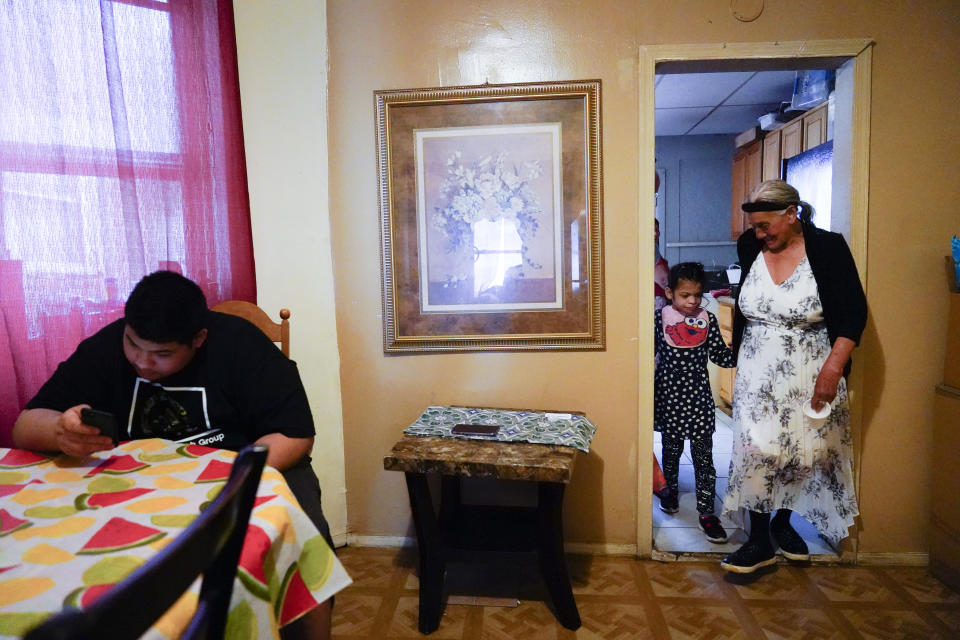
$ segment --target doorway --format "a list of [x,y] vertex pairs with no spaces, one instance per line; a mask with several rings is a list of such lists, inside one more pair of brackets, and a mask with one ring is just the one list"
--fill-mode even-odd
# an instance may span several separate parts
[[[869,132],[869,95],[871,42],[867,40],[816,42],[657,46],[640,48],[640,192],[653,193],[652,171],[657,171],[663,180],[665,167],[656,164],[655,87],[657,74],[684,73],[780,71],[790,69],[836,68],[850,60],[849,76],[852,87],[849,129],[849,156],[837,159],[848,173],[849,211],[845,232],[862,277],[865,276],[867,164]],[[640,268],[639,341],[639,413],[637,553],[642,557],[672,558],[684,550],[658,551],[653,544],[655,498],[652,493],[650,462],[653,452],[653,345],[647,320],[653,312],[653,250],[649,239],[653,234],[653,220],[666,198],[640,198],[639,217]],[[856,531],[841,547],[841,560],[851,560],[856,551]],[[859,411],[855,401],[851,409],[856,452],[859,452]],[[856,398],[861,376],[855,369],[849,381],[852,398]],[[725,260],[729,247],[720,243],[709,249]],[[694,545],[690,552],[699,553],[702,545]],[[679,245],[676,253],[680,259],[688,259],[681,254]],[[859,469],[859,456],[855,453],[855,467]],[[722,499],[721,486],[718,482],[718,496]],[[722,416],[718,424],[727,422]],[[738,538],[731,536],[731,544]]]

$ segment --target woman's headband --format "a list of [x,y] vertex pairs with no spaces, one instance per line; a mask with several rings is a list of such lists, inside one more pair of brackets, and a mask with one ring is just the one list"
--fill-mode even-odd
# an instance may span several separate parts
[[754,202],[746,202],[741,205],[742,211],[748,213],[770,211],[780,211],[785,209],[792,205],[797,205],[798,207],[800,203],[786,203],[763,200],[759,200]]

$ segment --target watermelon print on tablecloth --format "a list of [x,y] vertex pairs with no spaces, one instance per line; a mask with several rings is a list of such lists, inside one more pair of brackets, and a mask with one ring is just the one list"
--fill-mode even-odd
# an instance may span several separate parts
[[237,576],[250,593],[263,600],[269,601],[269,580],[264,571],[264,567],[271,545],[270,537],[257,525],[249,524],[238,564]]
[[255,498],[254,504],[252,508],[255,509],[261,505],[277,497],[276,495],[270,495],[268,496],[259,496]]
[[286,575],[283,581],[279,598],[277,602],[277,621],[281,627],[303,615],[318,604],[304,583],[296,562],[288,567]]
[[10,449],[0,460],[0,469],[8,469],[26,467],[36,465],[51,460],[50,456],[43,455],[29,451],[17,449]]
[[17,518],[4,509],[0,509],[0,538],[15,531],[31,526],[33,523],[28,520]]
[[196,444],[188,444],[177,448],[177,452],[182,455],[188,457],[197,458],[219,451],[219,449]]
[[101,462],[85,475],[89,477],[100,473],[104,473],[114,475],[125,474],[141,470],[151,465],[138,460],[130,455],[124,455],[122,456],[111,456]]
[[31,484],[43,484],[42,480],[32,479],[27,483],[16,485],[0,485],[0,498],[17,493],[18,492],[25,487]]
[[195,483],[214,482],[220,482],[225,481],[228,477],[233,464],[217,460],[211,460],[195,481]]
[[119,517],[113,517],[99,530],[89,540],[77,553],[82,554],[96,554],[119,550],[148,544],[165,536],[166,532],[139,524]]
[[152,488],[140,487],[120,491],[97,493],[85,493],[78,495],[74,502],[76,509],[80,510],[87,509],[95,509],[120,503],[154,491]]
[[93,602],[113,588],[116,584],[98,584],[87,587],[80,587],[69,593],[64,600],[64,607],[70,607],[84,609],[91,605]]

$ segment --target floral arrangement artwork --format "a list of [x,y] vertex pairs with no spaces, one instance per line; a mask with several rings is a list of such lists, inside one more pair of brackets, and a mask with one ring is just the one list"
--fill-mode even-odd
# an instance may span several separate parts
[[494,221],[503,220],[513,223],[523,243],[521,249],[525,263],[536,270],[542,268],[542,264],[533,262],[527,255],[529,238],[535,236],[540,224],[538,218],[543,213],[537,194],[529,187],[530,183],[540,177],[543,171],[538,161],[527,161],[507,167],[507,152],[501,151],[495,156],[486,155],[467,166],[462,163],[462,151],[456,151],[447,159],[447,175],[440,187],[442,197],[448,202],[443,208],[437,207],[431,223],[443,233],[450,243],[446,251],[451,252],[466,248],[473,249],[473,225],[482,220]]
[[476,351],[604,350],[605,346],[600,112],[600,80],[375,90],[383,336],[384,354]]

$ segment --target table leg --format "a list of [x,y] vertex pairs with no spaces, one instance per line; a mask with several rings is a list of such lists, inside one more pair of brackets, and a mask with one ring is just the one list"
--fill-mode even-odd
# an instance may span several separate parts
[[537,547],[540,569],[556,610],[558,620],[566,628],[576,631],[581,625],[581,619],[573,595],[568,574],[563,545],[562,505],[565,485],[562,483],[538,482],[537,532]]
[[461,501],[460,497],[461,481],[459,476],[447,475],[441,475],[441,497],[439,517],[439,529],[442,544],[449,541],[448,537],[456,531],[456,524],[460,516]]
[[436,517],[433,507],[426,475],[421,473],[406,472],[405,476],[417,538],[419,562],[419,596],[418,629],[422,634],[430,634],[438,628],[442,610],[442,599],[443,581],[445,569]]

